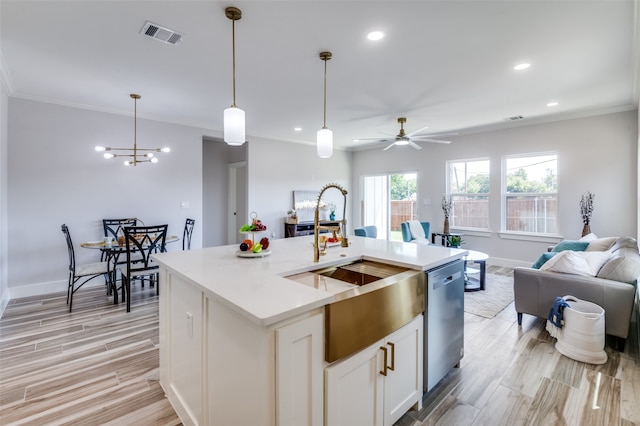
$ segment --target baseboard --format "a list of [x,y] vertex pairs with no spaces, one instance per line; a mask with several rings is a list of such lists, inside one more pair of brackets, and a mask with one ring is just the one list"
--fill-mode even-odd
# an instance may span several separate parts
[[[14,299],[35,296],[60,292],[67,292],[68,284],[67,280],[61,280],[50,282],[33,284],[13,287],[9,287],[9,298]],[[83,287],[105,286],[104,280],[100,279],[95,279],[86,283]]]

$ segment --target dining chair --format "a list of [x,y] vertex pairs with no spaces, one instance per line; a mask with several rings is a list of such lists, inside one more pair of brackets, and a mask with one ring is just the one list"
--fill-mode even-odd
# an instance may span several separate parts
[[193,230],[195,223],[195,219],[193,219],[187,218],[186,220],[184,229],[183,234],[183,244],[182,246],[183,250],[190,250],[191,242],[191,238]]
[[135,218],[124,218],[122,219],[103,219],[102,221],[103,223],[104,237],[111,237],[116,241],[120,235],[124,236],[124,227],[129,226],[145,225],[139,219]]
[[102,261],[93,263],[77,265],[72,241],[68,227],[64,223],[61,227],[62,231],[65,236],[67,245],[69,260],[69,273],[67,297],[67,303],[69,306],[69,311],[71,314],[73,296],[85,283],[99,276],[103,276],[107,279],[108,266],[107,262]]
[[[151,255],[158,252],[165,252],[166,237],[168,225],[149,226],[133,226],[124,228],[126,251],[126,261],[124,267],[120,268],[122,279],[122,294],[123,300],[126,300],[127,306],[126,310],[130,313],[131,301],[131,282],[135,279],[140,279],[149,278],[152,283],[157,282],[159,268],[158,264],[151,259]],[[159,294],[159,285],[156,284],[156,294]]]

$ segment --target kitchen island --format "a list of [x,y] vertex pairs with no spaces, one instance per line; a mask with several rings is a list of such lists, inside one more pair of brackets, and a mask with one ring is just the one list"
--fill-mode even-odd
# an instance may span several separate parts
[[176,411],[185,424],[257,425],[308,424],[322,425],[325,421],[325,405],[324,307],[337,300],[338,291],[301,284],[285,277],[321,268],[361,259],[376,261],[418,271],[426,271],[461,258],[467,252],[456,249],[351,236],[349,247],[330,247],[317,263],[313,261],[313,237],[272,240],[268,257],[238,258],[236,245],[180,252],[172,252],[153,255],[161,267],[160,284],[160,381]]

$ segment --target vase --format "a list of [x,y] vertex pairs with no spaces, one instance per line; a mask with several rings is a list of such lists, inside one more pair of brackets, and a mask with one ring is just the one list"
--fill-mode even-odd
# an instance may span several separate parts
[[443,229],[443,233],[445,234],[449,234],[450,233],[449,218],[447,217],[445,217]]
[[335,213],[333,212],[331,212],[329,216],[330,220],[333,221],[335,220]]
[[582,238],[590,233],[591,233],[590,224],[586,223],[587,224],[584,224],[582,232]]

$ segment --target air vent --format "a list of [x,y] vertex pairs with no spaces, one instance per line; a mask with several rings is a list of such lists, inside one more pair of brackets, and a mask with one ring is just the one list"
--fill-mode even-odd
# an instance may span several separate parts
[[149,21],[147,21],[141,30],[140,33],[153,38],[159,41],[169,44],[176,45],[181,41],[182,35],[177,33],[170,29],[160,26]]
[[506,120],[513,121],[515,121],[523,119],[524,117],[520,115],[515,115],[517,116],[513,116],[506,118]]

